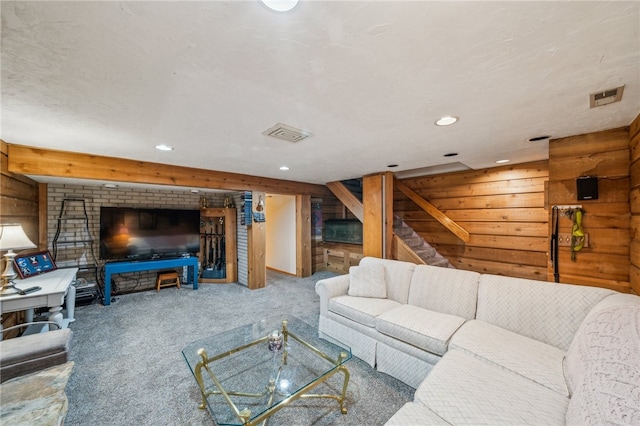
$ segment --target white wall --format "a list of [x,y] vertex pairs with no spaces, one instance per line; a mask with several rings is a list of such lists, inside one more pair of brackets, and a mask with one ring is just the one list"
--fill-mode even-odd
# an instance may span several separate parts
[[295,210],[295,197],[290,195],[273,195],[269,194],[266,199],[265,208],[266,258],[266,267],[295,275],[296,271],[296,233]]

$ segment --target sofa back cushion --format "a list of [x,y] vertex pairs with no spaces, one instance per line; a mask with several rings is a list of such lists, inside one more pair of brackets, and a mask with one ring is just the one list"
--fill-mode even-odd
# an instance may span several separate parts
[[580,324],[593,306],[605,297],[617,292],[601,288],[555,283],[487,274],[483,274],[480,279],[476,319],[481,320],[551,345],[566,351]]
[[623,425],[640,424],[640,297],[626,294],[618,294],[608,297],[594,307],[579,328],[566,355],[565,362],[565,371],[568,385],[572,395],[566,415],[567,425],[602,424]]
[[387,287],[387,298],[406,305],[408,295],[410,282],[413,271],[416,265],[412,263],[387,259],[382,259],[371,257],[365,257],[359,261],[359,268],[366,268],[374,264],[383,264],[385,272],[385,280]]
[[471,271],[425,265],[419,265],[414,268],[409,291],[408,304],[438,312],[453,315],[467,319],[475,318],[478,289],[479,273]]

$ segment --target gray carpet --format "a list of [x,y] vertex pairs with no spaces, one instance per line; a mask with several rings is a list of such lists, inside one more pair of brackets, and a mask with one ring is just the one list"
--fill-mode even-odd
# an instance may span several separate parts
[[[67,387],[69,407],[65,425],[214,425],[208,411],[197,409],[201,399],[197,385],[180,352],[190,342],[280,313],[293,315],[318,328],[319,299],[314,290],[316,280],[333,275],[327,272],[320,272],[309,278],[300,279],[269,271],[266,288],[252,291],[238,284],[202,284],[196,292],[189,286],[164,288],[158,293],[154,290],[120,296],[108,307],[97,304],[76,308],[76,322],[69,327],[74,331],[71,355],[76,364]],[[382,425],[406,402],[414,398],[412,388],[384,374],[377,372],[355,357],[346,364],[351,374],[346,403],[348,414],[342,416],[335,401],[327,399],[300,400],[275,414],[268,424],[275,425]],[[335,375],[336,383],[329,382],[329,386],[341,386],[341,376]]]

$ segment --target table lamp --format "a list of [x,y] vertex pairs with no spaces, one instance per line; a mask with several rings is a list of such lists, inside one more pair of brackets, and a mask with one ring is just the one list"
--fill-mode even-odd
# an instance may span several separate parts
[[20,250],[32,248],[36,248],[36,245],[28,238],[20,224],[0,224],[0,252],[5,250],[9,251],[3,256],[6,258],[6,266],[4,271],[1,276],[0,287],[0,291],[18,275],[14,268],[13,264],[14,259],[17,254],[12,250]]

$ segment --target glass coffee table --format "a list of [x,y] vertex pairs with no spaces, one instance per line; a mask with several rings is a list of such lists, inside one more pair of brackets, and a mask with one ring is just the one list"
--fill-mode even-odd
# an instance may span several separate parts
[[[350,375],[344,364],[351,358],[350,350],[319,339],[317,329],[294,317],[289,316],[263,320],[194,342],[183,349],[182,353],[197,382],[202,395],[201,409],[207,408],[218,425],[250,425],[265,424],[269,417],[292,402],[301,398],[329,398],[337,400],[342,414],[346,414],[345,397]],[[334,393],[309,393],[339,372],[345,377],[340,390]]]

